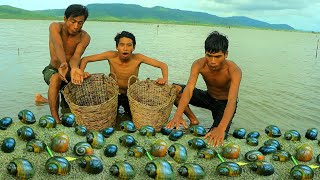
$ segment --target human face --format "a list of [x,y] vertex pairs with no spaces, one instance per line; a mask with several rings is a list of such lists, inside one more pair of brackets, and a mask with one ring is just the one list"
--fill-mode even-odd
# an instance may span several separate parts
[[78,34],[80,32],[85,21],[85,17],[83,16],[72,17],[70,16],[67,20],[65,16],[64,19],[64,21],[67,27],[67,30],[69,34],[74,35]]
[[118,50],[120,59],[122,60],[126,60],[130,59],[131,56],[133,51],[134,51],[133,41],[129,38],[125,37],[121,37],[123,38],[120,38],[119,42],[116,48]]
[[223,66],[225,63],[226,59],[228,55],[228,52],[224,53],[222,51],[218,51],[220,52],[212,53],[206,52],[205,55],[206,63],[209,68],[210,69],[214,71],[220,70]]

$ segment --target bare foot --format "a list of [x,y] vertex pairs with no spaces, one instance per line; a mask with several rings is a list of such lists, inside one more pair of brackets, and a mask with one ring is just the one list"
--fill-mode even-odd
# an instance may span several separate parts
[[194,126],[199,124],[199,121],[197,120],[190,120],[190,126]]
[[34,99],[36,103],[48,103],[48,99],[44,97],[39,93],[37,93],[36,92],[35,97]]

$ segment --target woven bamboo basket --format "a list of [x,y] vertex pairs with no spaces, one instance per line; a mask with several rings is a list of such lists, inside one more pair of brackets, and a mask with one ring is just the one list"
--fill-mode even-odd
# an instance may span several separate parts
[[[130,76],[128,83],[128,89],[127,94],[129,101],[130,109],[132,114],[132,118],[133,122],[138,129],[145,125],[150,125],[154,127],[156,131],[160,131],[161,127],[166,124],[169,118],[170,114],[172,110],[173,104],[176,97],[176,93],[175,88],[171,85],[165,84],[167,85],[161,85],[157,84],[154,80],[146,79],[145,81],[141,81],[135,76]],[[130,82],[134,81],[134,83]]]
[[78,86],[71,83],[68,83],[62,91],[66,101],[68,104],[72,113],[76,115],[76,122],[78,125],[82,125],[86,126],[88,130],[100,130],[107,127],[111,127],[115,125],[116,121],[117,112],[118,96],[119,89],[116,80],[116,76],[112,77],[113,74],[107,75],[102,73],[93,74],[83,81],[82,85]]

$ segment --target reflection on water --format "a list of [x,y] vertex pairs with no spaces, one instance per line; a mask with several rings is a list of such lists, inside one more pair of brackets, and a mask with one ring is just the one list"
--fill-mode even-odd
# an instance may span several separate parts
[[[213,30],[217,30],[227,35],[230,41],[229,58],[237,63],[243,71],[243,77],[239,97],[238,109],[231,128],[244,127],[251,130],[255,129],[262,130],[269,124],[275,124],[284,130],[295,129],[304,133],[308,128],[313,127],[319,128],[320,98],[319,94],[320,84],[320,59],[315,57],[317,41],[320,37],[316,34],[307,33],[231,28],[177,25],[160,25],[146,24],[124,23],[92,22],[86,22],[84,28],[91,36],[91,42],[84,55],[89,55],[115,49],[115,43],[113,39],[116,33],[125,30],[133,32],[136,37],[137,43],[135,52],[144,54],[167,63],[169,67],[169,83],[186,83],[189,75],[191,64],[194,60],[204,55],[203,43],[208,34]],[[41,71],[49,63],[48,40],[48,27],[51,21],[5,20],[0,20],[0,52],[1,56],[0,67],[0,90],[1,94],[0,117],[9,116],[16,119],[19,111],[25,108],[33,111],[37,119],[50,112],[47,104],[34,104],[34,94],[38,92],[46,96],[47,86],[43,80]],[[204,126],[212,126],[211,112],[199,108],[191,107]],[[161,75],[161,71],[148,66],[142,65],[139,76],[140,79],[150,78],[155,79]],[[87,65],[87,70],[92,73],[97,72],[109,73],[108,62],[103,61],[95,63]],[[200,77],[196,86],[200,88],[205,88],[204,81]],[[176,108],[174,106],[172,116]]]

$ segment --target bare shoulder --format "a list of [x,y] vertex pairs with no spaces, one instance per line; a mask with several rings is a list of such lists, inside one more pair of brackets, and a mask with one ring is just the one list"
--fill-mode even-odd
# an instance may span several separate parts
[[204,67],[205,63],[205,58],[203,57],[201,58],[200,58],[194,61],[192,65],[192,67],[196,67],[199,68]]
[[234,73],[234,72],[242,74],[240,73],[242,73],[241,69],[235,62],[231,60],[227,60],[228,68],[230,73]]
[[143,62],[145,60],[147,59],[145,58],[150,58],[140,53],[134,53],[133,55],[132,53],[132,58],[133,56],[132,60]]
[[62,22],[52,22],[49,27],[50,31],[51,30],[55,29],[53,30],[59,30],[59,32],[62,28],[63,24]]

